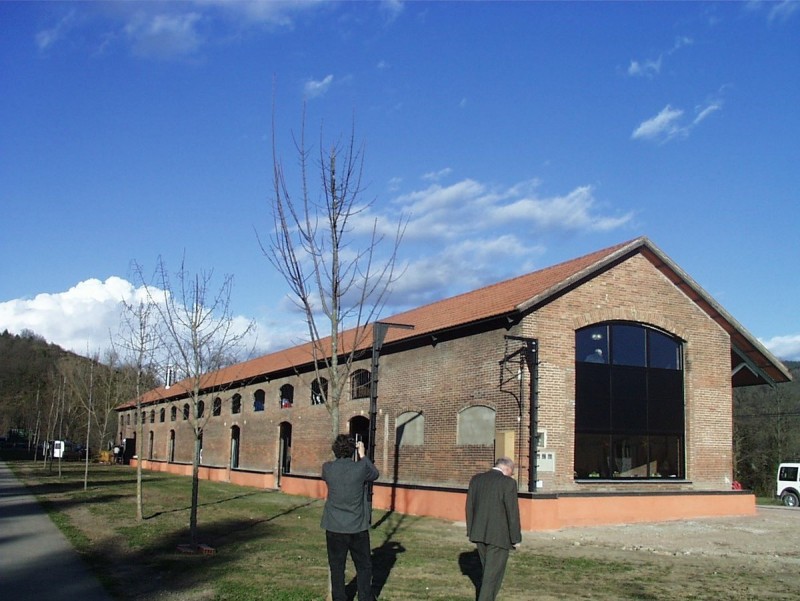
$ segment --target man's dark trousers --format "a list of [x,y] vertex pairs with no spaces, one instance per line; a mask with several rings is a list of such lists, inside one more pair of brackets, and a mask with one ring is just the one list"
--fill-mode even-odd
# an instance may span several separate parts
[[371,588],[372,577],[371,560],[370,562],[371,551],[369,530],[355,533],[336,533],[326,530],[326,538],[331,576],[332,601],[347,601],[344,578],[346,559],[349,551],[355,566],[357,577],[358,601],[374,601]]
[[497,597],[502,584],[509,554],[509,550],[504,548],[479,542],[476,545],[483,569],[483,578],[480,587],[478,601],[494,601]]

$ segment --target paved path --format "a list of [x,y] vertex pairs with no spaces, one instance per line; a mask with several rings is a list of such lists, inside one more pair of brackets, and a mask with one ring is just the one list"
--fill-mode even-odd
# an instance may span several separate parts
[[112,597],[105,591],[74,549],[45,513],[37,501],[17,479],[5,463],[0,461],[0,598],[10,601],[112,601]]

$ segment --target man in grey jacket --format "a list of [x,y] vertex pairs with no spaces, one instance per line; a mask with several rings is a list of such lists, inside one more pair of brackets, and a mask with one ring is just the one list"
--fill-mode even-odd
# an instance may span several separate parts
[[345,568],[348,551],[355,566],[359,601],[373,601],[371,550],[369,533],[370,517],[367,483],[376,480],[380,474],[365,453],[364,444],[342,434],[334,440],[332,447],[336,459],[325,463],[322,468],[322,477],[329,489],[320,526],[326,530],[327,553],[330,569],[332,601],[345,601]]
[[495,462],[495,466],[490,471],[475,475],[470,481],[466,504],[467,537],[476,544],[482,566],[482,581],[477,601],[495,601],[504,577],[509,551],[518,547],[521,541],[521,529],[516,481],[512,477],[515,463],[510,458],[502,457]]

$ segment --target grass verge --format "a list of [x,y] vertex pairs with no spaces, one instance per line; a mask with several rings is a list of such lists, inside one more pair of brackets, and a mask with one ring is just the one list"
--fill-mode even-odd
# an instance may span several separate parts
[[[144,521],[135,520],[135,471],[125,466],[91,465],[88,489],[83,489],[83,465],[65,464],[60,475],[29,461],[8,462],[17,475],[39,499],[59,527],[120,601],[178,600],[183,601],[316,601],[326,598],[327,568],[323,531],[319,527],[322,505],[320,500],[284,495],[278,492],[243,488],[221,482],[200,482],[199,541],[215,550],[209,555],[180,553],[179,546],[189,542],[188,524],[191,480],[161,473],[144,473]],[[563,599],[757,599],[766,585],[771,592],[769,599],[793,598],[782,594],[771,576],[754,567],[693,557],[656,556],[651,554],[609,554],[607,550],[587,547],[559,548],[547,542],[546,534],[527,537],[522,549],[512,555],[501,595],[504,601]],[[464,525],[376,510],[371,534],[374,568],[374,587],[382,601],[430,600],[447,601],[473,601],[481,567],[473,546],[465,539]],[[351,569],[347,576],[351,598],[356,591]]]

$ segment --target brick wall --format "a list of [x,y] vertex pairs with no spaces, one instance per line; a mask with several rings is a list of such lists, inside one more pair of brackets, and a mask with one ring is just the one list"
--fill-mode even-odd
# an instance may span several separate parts
[[[458,416],[465,408],[481,404],[496,411],[496,431],[513,437],[521,489],[528,488],[529,413],[527,373],[522,381],[522,419],[516,384],[500,389],[500,362],[506,349],[505,334],[538,338],[539,360],[539,431],[546,433],[546,449],[555,459],[555,471],[538,471],[542,492],[613,489],[619,484],[586,485],[573,482],[573,445],[575,384],[574,349],[575,330],[588,325],[611,320],[624,320],[655,326],[684,340],[686,431],[686,469],[689,489],[730,489],[732,413],[730,374],[730,340],[726,333],[639,253],[547,303],[508,330],[499,323],[495,329],[475,328],[470,336],[426,341],[426,345],[396,353],[386,346],[381,357],[375,458],[383,482],[464,487],[473,473],[489,468],[496,452],[492,445],[457,445]],[[311,374],[307,373],[259,383],[205,397],[206,415],[210,415],[214,396],[223,398],[222,416],[208,418],[204,426],[203,463],[223,467],[229,465],[231,427],[237,425],[241,430],[239,467],[247,470],[270,471],[277,469],[280,424],[287,421],[292,427],[292,474],[319,475],[321,463],[330,459],[331,419],[325,407],[310,405]],[[170,423],[168,402],[166,423],[145,423],[145,442],[149,431],[154,431],[154,459],[166,459],[169,430],[176,430],[175,462],[191,462],[193,438],[189,424],[181,418],[184,400],[178,400],[178,421]],[[396,416],[408,411],[424,415],[424,445],[395,447]],[[341,403],[341,430],[347,432],[350,418],[369,415],[369,400],[347,398]],[[295,387],[294,406],[290,409],[279,408],[279,389],[286,381]],[[253,411],[253,393],[260,388],[266,392],[265,411]],[[237,392],[242,395],[242,414],[232,415],[230,399]],[[130,437],[135,426],[120,426],[123,436]],[[369,369],[369,360],[356,363],[356,368]],[[650,482],[641,484],[645,488],[663,485]]]

